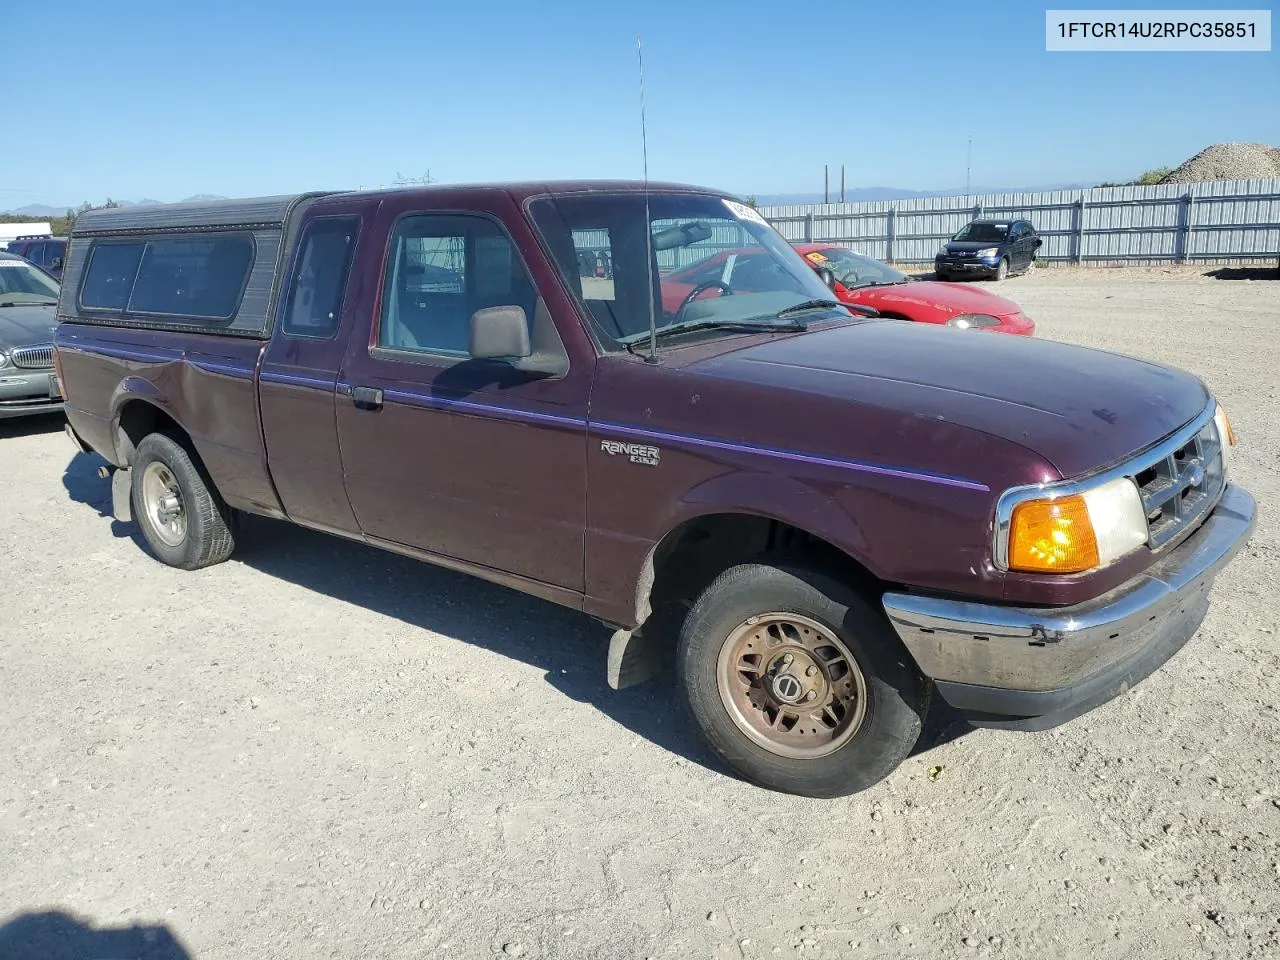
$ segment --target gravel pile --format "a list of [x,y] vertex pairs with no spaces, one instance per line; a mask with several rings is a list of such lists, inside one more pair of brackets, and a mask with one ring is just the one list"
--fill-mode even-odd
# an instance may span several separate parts
[[1186,183],[1213,180],[1280,178],[1280,148],[1257,143],[1230,142],[1212,145],[1185,162],[1162,180],[1161,183]]

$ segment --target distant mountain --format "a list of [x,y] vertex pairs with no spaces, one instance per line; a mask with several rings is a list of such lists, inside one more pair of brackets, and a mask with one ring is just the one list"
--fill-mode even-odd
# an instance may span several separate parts
[[[975,185],[967,191],[963,188],[947,188],[928,190],[912,190],[904,188],[874,186],[870,187],[846,188],[845,203],[851,203],[918,198],[1019,193],[1074,189],[1085,189],[1093,185],[1073,183],[1020,187]],[[788,194],[756,195],[757,202],[762,206],[820,204],[824,201],[822,192]],[[840,203],[838,183],[830,192],[830,203]]]
[[59,208],[41,204],[33,204],[7,211],[3,211],[0,215],[6,213],[27,216],[43,216],[47,217],[60,216],[64,215],[67,208],[63,207]]
[[[80,204],[70,204],[59,206],[37,203],[10,210],[0,211],[0,217],[7,213],[24,216],[59,217],[64,216],[68,209],[77,209]],[[122,207],[147,206],[160,204],[166,202],[153,199],[143,199],[138,201],[120,200],[114,201]],[[200,202],[227,199],[223,196],[208,194],[196,194],[175,202]]]

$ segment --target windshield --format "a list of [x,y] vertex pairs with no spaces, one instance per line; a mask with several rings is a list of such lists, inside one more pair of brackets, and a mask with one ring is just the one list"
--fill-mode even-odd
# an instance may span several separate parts
[[838,282],[847,289],[876,285],[884,285],[906,282],[908,278],[898,271],[879,261],[842,248],[827,248],[809,253],[804,256],[818,268],[831,270]]
[[59,285],[49,276],[22,260],[0,258],[0,304],[56,302],[59,295]]
[[1008,223],[971,222],[952,237],[953,241],[962,242],[966,241],[981,242],[1003,241],[1006,237],[1010,226]]
[[[642,193],[566,195],[535,200],[530,207],[535,224],[554,254],[562,274],[584,303],[605,347],[613,349],[637,341],[648,331],[650,303],[654,305],[656,328],[684,325],[737,325],[777,322],[779,311],[814,301],[832,301],[832,294],[794,249],[750,207],[709,195],[655,192],[649,195],[646,221],[646,198]],[[841,307],[828,308],[847,316]]]

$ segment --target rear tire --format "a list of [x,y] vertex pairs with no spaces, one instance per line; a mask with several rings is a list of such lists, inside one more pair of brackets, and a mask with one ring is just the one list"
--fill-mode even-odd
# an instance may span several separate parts
[[139,443],[131,468],[131,506],[133,515],[152,553],[164,564],[191,571],[227,560],[234,548],[231,512],[211,484],[206,482],[191,453],[172,436],[153,432]]
[[994,279],[998,282],[1004,281],[1008,277],[1009,271],[1009,262],[1008,258],[1002,258],[998,264],[996,273]]
[[935,270],[935,279],[939,281],[950,282],[952,279],[950,275],[944,272]]
[[908,756],[920,735],[928,701],[927,686],[881,611],[856,590],[833,576],[797,564],[760,562],[736,566],[722,573],[700,596],[684,622],[677,657],[685,701],[699,731],[722,760],[752,782],[771,789],[814,797],[836,797],[858,792],[883,780]]

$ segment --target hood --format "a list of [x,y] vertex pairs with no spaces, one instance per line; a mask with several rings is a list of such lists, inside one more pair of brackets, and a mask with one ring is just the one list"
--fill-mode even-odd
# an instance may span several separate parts
[[0,349],[5,350],[39,344],[53,343],[56,323],[56,310],[54,306],[32,305],[18,305],[16,306],[0,307]]
[[855,288],[855,292],[862,293],[864,302],[873,302],[878,309],[891,310],[895,309],[904,310],[913,306],[920,306],[943,311],[954,315],[976,313],[1002,317],[1021,313],[1021,308],[1011,300],[991,293],[979,286],[931,281],[916,281],[908,283],[881,287]]
[[1200,381],[1188,373],[1126,356],[1048,341],[1009,336],[995,336],[940,326],[874,320],[768,341],[696,363],[705,373],[865,404],[932,421],[947,421],[1022,445],[1047,460],[1066,478],[1082,475],[1123,459],[1161,439],[1203,411],[1210,397]]
[[1007,237],[1001,240],[981,241],[949,241],[944,246],[947,251],[956,253],[965,252],[973,252],[983,249],[1003,246],[1007,241]]

